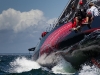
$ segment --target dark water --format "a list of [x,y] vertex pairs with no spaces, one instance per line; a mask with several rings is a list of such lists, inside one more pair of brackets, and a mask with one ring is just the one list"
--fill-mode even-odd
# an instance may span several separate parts
[[[42,69],[42,68],[37,67],[37,69],[36,69],[33,67],[30,66],[35,66],[34,65],[34,62],[33,64],[33,65],[32,65],[31,56],[28,54],[0,54],[0,75],[57,75],[53,73]],[[29,66],[27,66],[28,64]]]
[[[100,73],[98,72],[97,72],[96,68],[92,67],[94,68],[90,68],[90,66],[85,66],[81,72],[83,72],[81,74],[78,72],[74,74],[56,74],[48,70],[44,69],[40,67],[39,66],[37,63],[31,60],[31,56],[28,54],[0,54],[0,75],[87,75],[85,74],[90,75],[90,74],[93,75],[99,75],[96,73]],[[86,70],[89,69],[88,71]]]
[[[42,68],[35,62],[31,59],[32,55],[23,53],[24,54],[19,54],[13,53],[15,54],[0,54],[0,75],[64,75],[62,74],[56,74],[44,68]],[[67,74],[70,75],[78,75],[76,74]]]
[[[0,75],[63,75],[61,74],[56,74],[44,68],[44,69],[39,66],[36,62],[32,61],[31,56],[32,58],[32,55],[23,53],[24,54],[18,54],[14,53],[16,54],[0,54]],[[69,74],[67,75],[71,75],[73,74]]]

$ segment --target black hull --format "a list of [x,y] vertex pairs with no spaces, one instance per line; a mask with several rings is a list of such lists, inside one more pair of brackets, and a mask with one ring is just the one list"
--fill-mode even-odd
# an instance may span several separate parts
[[[75,13],[70,10],[72,9],[70,9],[74,2],[74,6],[76,4],[77,6],[75,7],[78,7],[78,4],[79,0],[71,0],[71,1],[64,11],[63,13],[58,20],[57,24],[55,25],[54,29],[53,29],[44,36],[41,39],[39,43],[35,48],[33,56],[33,60],[37,60],[39,58],[44,54],[50,55],[50,54],[55,52],[67,50],[70,46],[74,46],[73,45],[78,43],[79,42],[83,39],[84,39],[85,36],[90,34],[92,32],[98,29],[100,29],[100,16],[94,18],[93,22],[91,23],[91,27],[93,28],[89,29],[86,24],[83,28],[82,26],[82,32],[77,32],[77,33],[74,31],[69,31],[72,27],[72,21],[71,21],[73,18]],[[91,50],[88,49],[88,47],[86,48],[90,51],[83,50],[85,51],[81,50],[83,51],[80,50],[78,51],[85,52],[87,53],[82,55],[83,56],[78,55],[78,57],[75,57],[74,55],[74,57],[70,54],[73,54],[73,51],[78,48],[74,48],[74,50],[67,51],[69,52],[69,55],[61,54],[65,59],[67,61],[71,63],[75,68],[79,69],[80,65],[87,61],[88,60],[90,60],[92,56],[93,57],[97,57],[100,55],[97,55],[97,52],[99,51],[93,51],[95,52],[94,56],[93,54],[90,56],[88,55]],[[88,3],[87,0],[83,0],[83,3],[87,4]],[[67,20],[71,22],[69,22],[65,23],[65,20],[64,19],[69,19]],[[69,15],[69,16],[66,18],[65,14],[67,13],[67,15]],[[93,48],[96,49],[95,47],[98,47],[96,46]],[[70,16],[69,14],[69,13],[71,13]],[[98,48],[99,50],[99,47]]]
[[[100,25],[99,27],[100,23],[100,16],[96,17],[95,18],[92,24],[91,23],[92,29],[88,29],[87,25],[86,27],[85,25],[82,30],[84,32],[75,33],[75,31],[73,31],[67,36],[59,42],[57,44],[57,48],[56,46],[57,51],[61,50],[62,48],[62,50],[71,46],[72,45],[73,45],[78,42],[82,40],[85,36],[86,35],[90,34],[92,32],[97,29],[100,29]],[[46,40],[49,36],[51,34],[56,30],[61,27],[61,25],[57,27],[56,27],[51,31],[44,37],[40,40],[40,42],[35,51],[36,51],[36,55],[35,53],[33,56],[35,60],[40,56],[39,53],[41,47]],[[96,24],[97,23],[99,24]]]

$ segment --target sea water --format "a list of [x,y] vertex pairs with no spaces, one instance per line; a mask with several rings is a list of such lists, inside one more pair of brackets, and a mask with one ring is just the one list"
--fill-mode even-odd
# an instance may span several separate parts
[[95,66],[91,66],[91,67],[88,65],[83,65],[82,69],[81,70],[76,72],[77,73],[67,73],[66,74],[65,69],[62,69],[67,65],[64,63],[62,64],[60,63],[52,68],[52,71],[47,70],[47,69],[42,67],[36,62],[31,59],[31,55],[30,54],[26,54],[25,53],[21,54],[0,54],[0,75],[100,75],[100,69]]

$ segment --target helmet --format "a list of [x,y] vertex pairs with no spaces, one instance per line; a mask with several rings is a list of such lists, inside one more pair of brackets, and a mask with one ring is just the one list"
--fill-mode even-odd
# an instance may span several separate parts
[[81,0],[79,1],[79,5],[83,5],[83,1]]

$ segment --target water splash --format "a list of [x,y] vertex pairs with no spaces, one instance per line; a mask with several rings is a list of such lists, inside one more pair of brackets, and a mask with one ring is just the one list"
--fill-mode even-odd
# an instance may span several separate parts
[[59,61],[59,63],[55,66],[52,68],[53,73],[58,74],[65,74],[70,75],[75,74],[75,70],[70,63],[64,60],[65,59],[61,57],[61,61]]
[[[50,68],[53,73],[58,74],[69,74],[69,73],[73,74],[75,71],[75,70],[70,63],[65,60],[60,54],[51,53],[51,54],[47,56],[46,54],[42,55],[37,61],[39,63],[44,66],[50,67],[52,68]],[[56,65],[56,66],[55,67],[55,65]]]
[[79,74],[80,75],[100,75],[100,69],[93,65],[94,66],[84,65],[82,68],[82,69]]
[[19,73],[32,70],[33,69],[39,69],[41,66],[36,62],[32,60],[30,60],[24,57],[18,57],[18,58],[13,61],[14,62],[10,62],[11,69],[10,67],[9,72],[12,73]]

